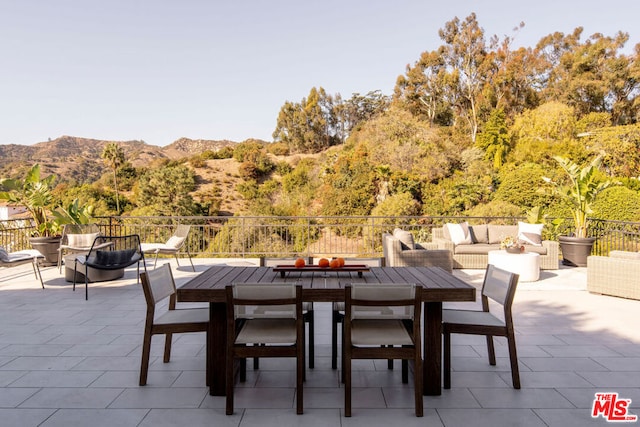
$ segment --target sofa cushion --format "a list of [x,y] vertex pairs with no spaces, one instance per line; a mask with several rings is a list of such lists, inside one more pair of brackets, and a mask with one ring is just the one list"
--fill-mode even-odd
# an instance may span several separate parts
[[499,250],[501,245],[492,245],[484,243],[479,243],[477,244],[472,244],[456,245],[454,249],[454,254],[486,254],[490,251],[495,250]]
[[525,252],[528,252],[537,253],[541,255],[547,255],[547,249],[545,246],[539,245],[541,246],[531,245],[525,245]]
[[610,251],[609,256],[612,258],[627,259],[636,260],[640,260],[640,252],[625,251],[613,250],[615,251]]
[[488,228],[486,224],[478,225],[469,226],[470,233],[474,244],[481,243],[489,243],[488,236]]
[[411,250],[415,249],[415,244],[413,236],[410,232],[396,228],[393,232],[393,236],[399,240],[400,240],[402,249],[405,250],[409,249]]
[[449,223],[445,224],[445,226],[448,230],[450,236],[450,240],[456,245],[465,244],[471,244],[473,243],[467,222],[457,224]]
[[488,236],[489,244],[500,244],[503,239],[509,236],[516,238],[518,234],[518,225],[500,225],[488,224]]
[[542,246],[542,230],[545,224],[531,224],[522,222],[518,222],[518,233],[517,237],[519,241],[526,245]]

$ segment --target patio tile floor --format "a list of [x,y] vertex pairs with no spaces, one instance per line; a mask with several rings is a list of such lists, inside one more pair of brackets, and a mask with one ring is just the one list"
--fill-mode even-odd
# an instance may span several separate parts
[[[421,419],[414,416],[412,386],[401,384],[399,368],[388,372],[385,362],[359,361],[354,365],[353,418],[343,417],[343,392],[337,371],[330,370],[330,304],[316,305],[316,368],[307,372],[304,415],[295,415],[294,376],[291,360],[262,360],[259,372],[249,368],[247,383],[237,385],[234,416],[224,415],[225,398],[210,396],[204,382],[204,334],[174,335],[172,361],[162,364],[162,337],[154,337],[147,387],[138,386],[145,304],[140,286],[136,284],[135,269],[128,269],[123,280],[89,285],[89,301],[85,301],[82,286],[74,293],[55,267],[42,269],[46,290],[41,289],[29,265],[0,270],[0,426],[227,426],[231,427],[276,426],[437,426],[567,426],[606,425],[604,418],[591,419],[591,406],[596,392],[618,392],[621,398],[631,399],[631,414],[640,415],[640,354],[639,301],[590,294],[586,290],[585,268],[562,268],[556,271],[543,271],[539,282],[519,284],[514,304],[522,390],[512,389],[506,341],[496,337],[497,366],[489,366],[483,337],[453,336],[452,387],[440,396],[424,396],[425,417]],[[178,286],[216,262],[247,264],[246,260],[194,259],[197,273],[171,262]],[[455,274],[479,287],[484,271],[459,270]],[[469,303],[445,303],[449,307],[469,307]]]

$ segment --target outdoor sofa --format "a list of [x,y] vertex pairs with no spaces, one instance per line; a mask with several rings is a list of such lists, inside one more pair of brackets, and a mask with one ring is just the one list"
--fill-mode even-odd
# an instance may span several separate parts
[[[511,237],[524,243],[525,251],[538,253],[540,257],[540,268],[550,270],[559,268],[559,247],[558,242],[541,239],[542,224],[534,224],[520,223],[516,225],[504,225],[488,224],[470,225],[463,223],[461,224],[447,224],[442,227],[432,228],[432,241],[438,249],[446,249],[452,252],[453,269],[485,269],[488,263],[488,252],[501,249],[501,241],[507,237]],[[455,230],[457,225],[462,229],[459,236],[451,236],[451,229]]]
[[626,298],[640,300],[640,252],[620,251],[611,251],[609,256],[589,256],[587,259],[587,289],[589,292]]
[[446,249],[438,249],[434,243],[415,243],[413,236],[410,232],[399,229],[395,229],[393,234],[383,233],[382,238],[383,250],[385,266],[394,267],[425,266],[423,267],[435,266],[440,267],[449,272],[452,272],[453,265],[452,252]]

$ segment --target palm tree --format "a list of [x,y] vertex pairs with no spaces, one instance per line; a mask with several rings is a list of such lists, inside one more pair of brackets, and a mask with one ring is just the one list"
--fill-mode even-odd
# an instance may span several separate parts
[[116,206],[117,214],[120,215],[119,197],[117,181],[117,169],[124,164],[125,160],[125,154],[123,148],[114,142],[110,143],[106,144],[101,155],[101,157],[104,161],[105,164],[113,170],[114,185],[116,197]]

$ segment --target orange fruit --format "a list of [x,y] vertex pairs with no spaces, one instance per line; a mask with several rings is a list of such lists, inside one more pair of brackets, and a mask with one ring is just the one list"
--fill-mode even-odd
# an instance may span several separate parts
[[305,265],[306,264],[304,259],[302,258],[297,258],[295,261],[295,267],[298,268],[303,268]]
[[340,257],[336,258],[338,262],[339,266],[340,267],[344,267],[345,263],[345,262],[344,258]]
[[318,262],[318,266],[322,268],[326,268],[329,267],[329,260],[325,258],[321,258]]
[[338,259],[332,259],[329,264],[330,268],[335,269],[340,268],[340,264]]

